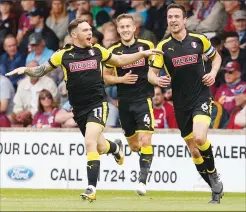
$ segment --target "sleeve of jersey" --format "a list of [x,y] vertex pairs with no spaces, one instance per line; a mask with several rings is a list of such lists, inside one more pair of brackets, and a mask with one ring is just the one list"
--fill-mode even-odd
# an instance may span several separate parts
[[[116,67],[110,64],[106,63],[105,65],[106,67],[112,69],[110,68],[114,68],[115,70]],[[112,53],[113,49],[114,48],[109,48],[108,50],[112,55],[113,51]]]
[[[154,55],[153,58],[152,62],[151,62],[150,66],[154,68],[160,69],[162,68],[164,64],[164,60],[163,55],[157,54],[158,55]],[[158,44],[156,49],[161,50],[159,51],[164,51],[162,50],[163,44],[160,43]]]
[[61,65],[62,58],[64,51],[62,50],[58,51],[56,51],[51,57],[48,61],[50,65],[54,68],[56,68]]
[[93,45],[98,48],[101,52],[102,56],[102,62],[106,62],[107,61],[111,58],[112,54],[111,52],[100,45],[98,44]]
[[[149,55],[148,62],[149,60],[149,65],[151,65],[154,58],[154,57],[152,54],[150,57]],[[149,44],[149,49],[153,49],[154,47],[154,45],[151,41]]]
[[203,43],[203,52],[206,56],[206,57],[210,58],[214,57],[215,53],[216,55],[216,51],[215,49],[211,44],[211,43],[206,36],[202,36],[201,39]]

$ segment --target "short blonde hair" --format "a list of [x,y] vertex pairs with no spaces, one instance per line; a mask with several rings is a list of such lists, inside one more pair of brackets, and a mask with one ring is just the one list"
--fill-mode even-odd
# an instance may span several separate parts
[[125,19],[133,19],[131,20],[135,23],[134,19],[132,15],[123,13],[124,14],[119,15],[116,19],[116,23],[118,23],[120,20]]

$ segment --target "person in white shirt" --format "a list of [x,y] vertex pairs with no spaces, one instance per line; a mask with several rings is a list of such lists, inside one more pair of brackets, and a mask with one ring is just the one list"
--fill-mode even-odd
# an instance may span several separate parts
[[[30,77],[26,76],[22,81],[21,80],[17,88],[17,91],[14,97],[14,108],[13,110],[16,116],[15,117],[16,122],[20,124],[23,124],[23,126],[28,126],[30,123],[33,116],[37,111],[38,96],[40,91],[44,89],[46,89],[50,91],[54,99],[57,99],[58,95],[58,89],[54,81],[54,80],[47,76],[39,77]],[[34,67],[39,65],[37,61],[32,61],[27,64],[27,67]]]

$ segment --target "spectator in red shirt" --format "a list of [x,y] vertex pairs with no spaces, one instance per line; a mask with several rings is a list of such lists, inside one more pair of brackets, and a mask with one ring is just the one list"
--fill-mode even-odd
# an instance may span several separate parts
[[227,1],[223,1],[223,2],[225,9],[225,10],[228,14],[227,23],[224,29],[224,31],[228,32],[231,31],[235,31],[235,27],[233,23],[232,15],[237,11],[240,10],[241,6],[240,0],[235,0],[231,1],[225,0]]
[[38,101],[38,111],[34,116],[32,123],[32,126],[36,128],[54,128],[61,127],[60,124],[56,123],[55,119],[56,115],[59,110],[59,108],[57,108],[51,93],[48,90],[44,89],[41,92],[40,90]]
[[172,105],[167,102],[164,101],[164,96],[163,91],[160,87],[156,86],[155,86],[154,90],[155,94],[153,98],[153,108],[155,120],[155,128],[177,128],[177,127],[176,119],[174,113],[174,109]]
[[[241,88],[236,89],[233,91],[235,95],[235,106],[236,106],[232,112],[231,115],[227,129],[242,129],[245,127],[236,124],[235,119],[236,117],[246,105],[246,85],[244,86],[239,87]],[[246,119],[245,115],[244,118],[245,119]]]
[[215,96],[215,100],[219,102],[226,110],[230,115],[235,106],[235,95],[234,90],[237,89],[238,89],[243,86],[246,86],[246,82],[244,82],[240,79],[241,75],[241,68],[239,63],[235,61],[230,61],[232,62],[227,63],[225,67],[221,69],[225,72],[225,77],[224,75],[225,81],[226,83],[220,86],[217,91]]
[[173,106],[172,93],[172,88],[166,88],[164,91],[164,98],[165,102],[169,103],[170,104]]
[[33,0],[22,0],[21,2],[21,6],[22,6],[25,12],[20,16],[19,21],[18,27],[17,40],[18,44],[20,43],[23,38],[23,37],[27,31],[31,29],[32,27],[30,23],[30,19],[27,13],[35,10],[35,1]]

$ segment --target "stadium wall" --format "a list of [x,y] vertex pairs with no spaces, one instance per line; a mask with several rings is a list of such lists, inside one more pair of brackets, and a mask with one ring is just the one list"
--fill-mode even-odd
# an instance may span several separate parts
[[[24,188],[47,189],[83,189],[87,187],[86,168],[86,157],[84,139],[78,129],[56,129],[8,128],[1,128],[0,133],[0,188]],[[198,174],[193,164],[188,150],[180,135],[178,130],[157,130],[153,137],[154,157],[150,173],[148,179],[147,190],[186,191],[208,191],[210,190]],[[224,190],[227,192],[246,192],[246,136],[245,130],[238,130],[234,131],[226,130],[210,130],[208,137],[212,141],[216,165],[224,184]],[[101,155],[101,163],[100,178],[98,184],[98,189],[113,190],[135,190],[137,183],[139,171],[139,158],[137,153],[131,153],[130,149],[120,129],[110,129],[106,131],[106,137],[112,140],[119,138],[124,142],[125,161],[122,166],[118,166],[111,155]]]

